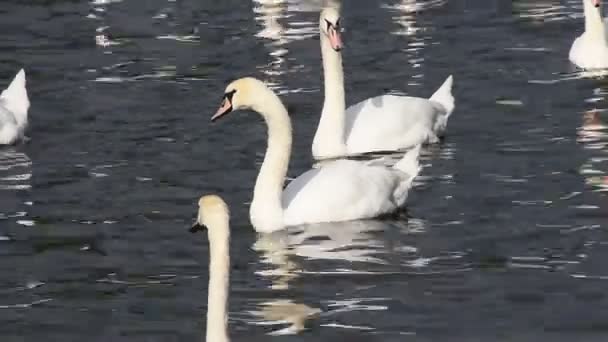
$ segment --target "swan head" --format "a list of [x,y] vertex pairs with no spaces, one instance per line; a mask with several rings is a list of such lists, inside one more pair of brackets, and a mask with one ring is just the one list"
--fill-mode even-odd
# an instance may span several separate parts
[[227,86],[223,96],[221,104],[216,113],[212,116],[211,121],[213,122],[233,111],[237,110],[256,109],[263,101],[263,96],[259,96],[269,91],[265,84],[261,81],[251,77],[245,77],[232,82]]
[[198,213],[196,221],[189,231],[193,233],[207,229],[207,230],[220,229],[219,227],[226,227],[229,220],[229,210],[227,205],[222,198],[216,195],[207,195],[200,198],[198,203],[199,207]]
[[332,7],[328,7],[322,10],[320,17],[319,27],[321,35],[327,37],[333,50],[338,52],[342,49],[343,45],[341,35],[341,23],[339,11],[335,8]]
[[599,8],[601,3],[601,0],[588,0],[591,1],[593,5],[597,8]]

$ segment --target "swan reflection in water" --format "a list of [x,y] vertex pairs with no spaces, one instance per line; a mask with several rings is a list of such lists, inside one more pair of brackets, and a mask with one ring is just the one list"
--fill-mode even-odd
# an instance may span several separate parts
[[0,190],[27,190],[31,188],[32,167],[32,163],[29,157],[25,153],[19,152],[13,148],[9,147],[0,149]]
[[608,176],[606,176],[606,167],[608,159],[606,152],[606,148],[608,145],[608,126],[602,120],[600,116],[601,111],[597,109],[594,109],[584,112],[582,125],[578,130],[578,136],[577,141],[582,144],[584,149],[593,151],[592,157],[580,167],[580,172],[585,178],[586,183],[591,186],[597,191],[608,191]]
[[280,299],[265,302],[260,304],[260,310],[250,311],[248,313],[260,319],[260,321],[251,323],[258,325],[269,325],[288,324],[288,327],[268,333],[271,335],[286,335],[297,334],[305,329],[306,321],[317,318],[321,311],[320,309],[311,307],[304,304],[299,304],[289,300]]
[[[369,271],[369,265],[389,265],[388,261],[382,258],[382,254],[388,254],[389,250],[398,249],[402,251],[417,251],[412,247],[396,247],[386,242],[390,240],[383,237],[385,233],[399,233],[400,229],[409,229],[408,222],[402,221],[361,220],[359,221],[317,224],[293,227],[270,234],[260,234],[252,249],[261,253],[262,265],[270,265],[270,269],[259,271],[255,273],[271,280],[271,290],[287,290],[291,282],[304,274],[317,273],[351,274],[374,273]],[[250,323],[258,325],[267,325],[290,324],[287,328],[272,332],[271,335],[294,334],[304,329],[305,321],[346,311],[371,310],[368,305],[352,305],[361,301],[354,299],[341,301],[331,298],[331,310],[326,312],[291,300],[281,299],[262,302],[259,310],[248,312],[259,320]],[[334,269],[325,269],[317,272],[307,270],[305,263],[311,260],[319,260],[336,261],[341,265]],[[341,261],[348,262],[346,267]],[[357,265],[363,270],[356,270]]]
[[[272,284],[272,289],[287,289],[289,281],[296,278],[305,271],[295,259],[299,257],[308,260],[329,260],[364,263],[385,264],[388,263],[377,255],[385,253],[385,242],[379,238],[377,233],[390,229],[396,229],[386,222],[375,220],[362,220],[356,221],[315,224],[293,227],[270,234],[261,234],[252,249],[262,253],[262,263],[277,266],[272,270],[257,272],[263,276],[276,277]],[[342,268],[333,272],[357,272],[353,269]]]
[[285,35],[285,29],[280,21],[286,17],[285,12],[285,4],[284,0],[254,0],[254,5],[253,10],[256,21],[262,26],[262,30],[255,34],[256,37],[268,40],[265,44],[270,51],[269,56],[270,62],[258,67],[269,79],[264,80],[274,89],[280,85],[279,81],[275,79],[286,72],[283,67],[288,50],[285,46],[287,42]]
[[392,5],[385,5],[384,7],[395,13],[392,16],[393,21],[398,25],[399,28],[391,33],[398,35],[414,36],[423,29],[416,26],[416,16],[419,12],[445,5],[448,1],[444,0],[428,0],[424,1],[418,0],[403,0]]
[[296,18],[292,13],[297,12],[313,12],[318,13],[324,5],[328,4],[339,8],[339,0],[253,0],[253,12],[256,20],[261,26],[261,30],[255,34],[256,37],[266,40],[265,44],[269,51],[270,62],[257,67],[269,77],[263,81],[268,83],[272,89],[281,94],[287,91],[281,87],[278,78],[290,71],[303,69],[304,66],[294,62],[289,71],[285,65],[289,51],[288,44],[292,42],[307,39],[318,36],[318,20],[307,21],[299,18],[288,21],[289,18]]
[[[26,191],[32,188],[31,182],[32,178],[32,163],[29,157],[25,153],[17,151],[14,147],[4,147],[0,149],[0,192],[7,191],[13,193],[20,191]],[[11,194],[7,196],[0,196],[0,222],[5,219],[12,218],[16,220],[17,224],[25,226],[30,226],[34,225],[34,221],[25,218],[28,214],[23,205],[30,207],[33,203],[29,201],[23,202],[21,197]]]
[[[512,13],[519,18],[529,20],[543,24],[547,22],[569,20],[574,15],[578,16],[578,13],[572,13],[573,10],[579,10],[569,6],[564,6],[563,1],[557,0],[538,0],[534,1],[522,0],[515,0],[517,1],[506,2],[504,3],[509,3],[512,8]],[[575,0],[572,4],[582,7],[582,2],[579,0]]]
[[585,103],[592,108],[582,113],[582,123],[577,132],[577,142],[592,155],[580,168],[579,172],[585,179],[586,184],[592,186],[595,191],[608,191],[608,177],[606,174],[608,171],[608,128],[601,116],[606,110],[598,107],[604,100],[608,94],[608,89],[600,85],[594,89],[591,97],[585,99]]

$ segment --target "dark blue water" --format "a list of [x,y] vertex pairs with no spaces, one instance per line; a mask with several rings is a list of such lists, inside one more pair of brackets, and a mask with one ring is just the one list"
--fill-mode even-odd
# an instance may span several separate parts
[[4,87],[20,67],[26,67],[31,103],[28,143],[0,148],[0,341],[201,341],[205,328],[208,249],[206,238],[187,233],[200,194],[220,193],[232,207],[232,288],[230,300],[230,331],[234,341],[605,341],[608,337],[608,259],[607,212],[608,132],[584,126],[585,113],[595,112],[600,120],[606,120],[608,80],[581,77],[566,59],[572,40],[583,31],[582,0],[523,1],[411,0],[345,1],[343,5],[347,103],[386,92],[428,97],[450,73],[454,75],[457,104],[444,143],[424,151],[424,169],[409,197],[409,219],[357,222],[299,228],[272,236],[256,236],[248,220],[248,204],[265,147],[265,127],[258,116],[243,112],[217,125],[208,123],[229,80],[252,74],[273,85],[293,110],[295,136],[290,175],[295,176],[311,167],[310,146],[322,104],[320,55],[317,27],[319,5],[311,1],[96,0],[91,2],[59,0],[38,1],[4,0],[0,6],[0,80]]

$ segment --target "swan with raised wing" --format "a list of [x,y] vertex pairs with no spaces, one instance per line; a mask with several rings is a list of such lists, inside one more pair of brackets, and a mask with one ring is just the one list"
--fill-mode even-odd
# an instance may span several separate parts
[[579,67],[585,69],[601,69],[608,68],[608,51],[607,28],[601,12],[601,0],[583,0],[585,20],[585,32],[575,40],[571,48],[569,55],[570,61]]
[[207,230],[210,250],[209,267],[208,299],[206,337],[206,342],[230,342],[227,330],[227,305],[229,293],[229,281],[230,277],[229,273],[230,265],[229,246],[230,240],[229,217],[229,210],[225,202],[218,195],[207,195],[200,198],[199,203],[199,209],[196,221],[190,230],[193,233],[198,231]]
[[344,78],[341,51],[342,47],[340,15],[336,8],[328,7],[321,12],[319,24],[324,77],[324,103],[319,124],[312,145],[312,154],[316,160],[377,151],[390,151],[409,148],[427,142],[436,143],[444,133],[448,119],[455,107],[454,98],[451,94],[453,79],[450,75],[443,84],[429,99],[407,96],[382,95],[362,101],[346,109],[345,101]]
[[268,144],[265,156],[256,181],[250,209],[250,221],[257,232],[272,232],[286,227],[310,223],[346,221],[360,219],[371,218],[397,211],[404,205],[413,181],[419,171],[418,159],[420,151],[420,144],[407,152],[402,159],[391,168],[378,163],[343,160],[331,161],[316,169],[310,169],[292,181],[283,189],[291,153],[292,137],[291,121],[285,107],[277,95],[262,82],[253,78],[242,78],[231,83],[227,86],[221,106],[211,120],[214,121],[235,110],[242,109],[250,109],[260,114],[268,125]]

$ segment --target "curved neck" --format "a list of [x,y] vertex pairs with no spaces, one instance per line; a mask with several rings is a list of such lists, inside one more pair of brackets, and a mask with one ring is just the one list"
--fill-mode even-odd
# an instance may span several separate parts
[[291,151],[292,139],[292,131],[291,122],[286,109],[277,96],[269,90],[258,95],[258,105],[252,108],[262,115],[268,127],[267,151],[257,178],[250,210],[251,221],[257,231],[271,231],[283,228],[283,218],[282,195],[284,180],[287,173]]
[[230,236],[228,222],[218,222],[215,226],[208,230],[210,251],[209,277],[208,292],[208,302],[206,342],[229,342],[227,331],[227,308],[229,285],[229,271],[230,267],[229,246]]
[[585,23],[585,34],[590,36],[599,38],[606,39],[606,34],[604,24],[601,13],[601,8],[597,8],[593,5],[592,0],[583,0],[584,5]]
[[345,103],[344,76],[341,53],[336,51],[332,48],[328,38],[323,32],[320,36],[324,76],[324,102],[320,120],[313,142],[313,156],[318,159],[341,156],[346,154],[345,133]]

